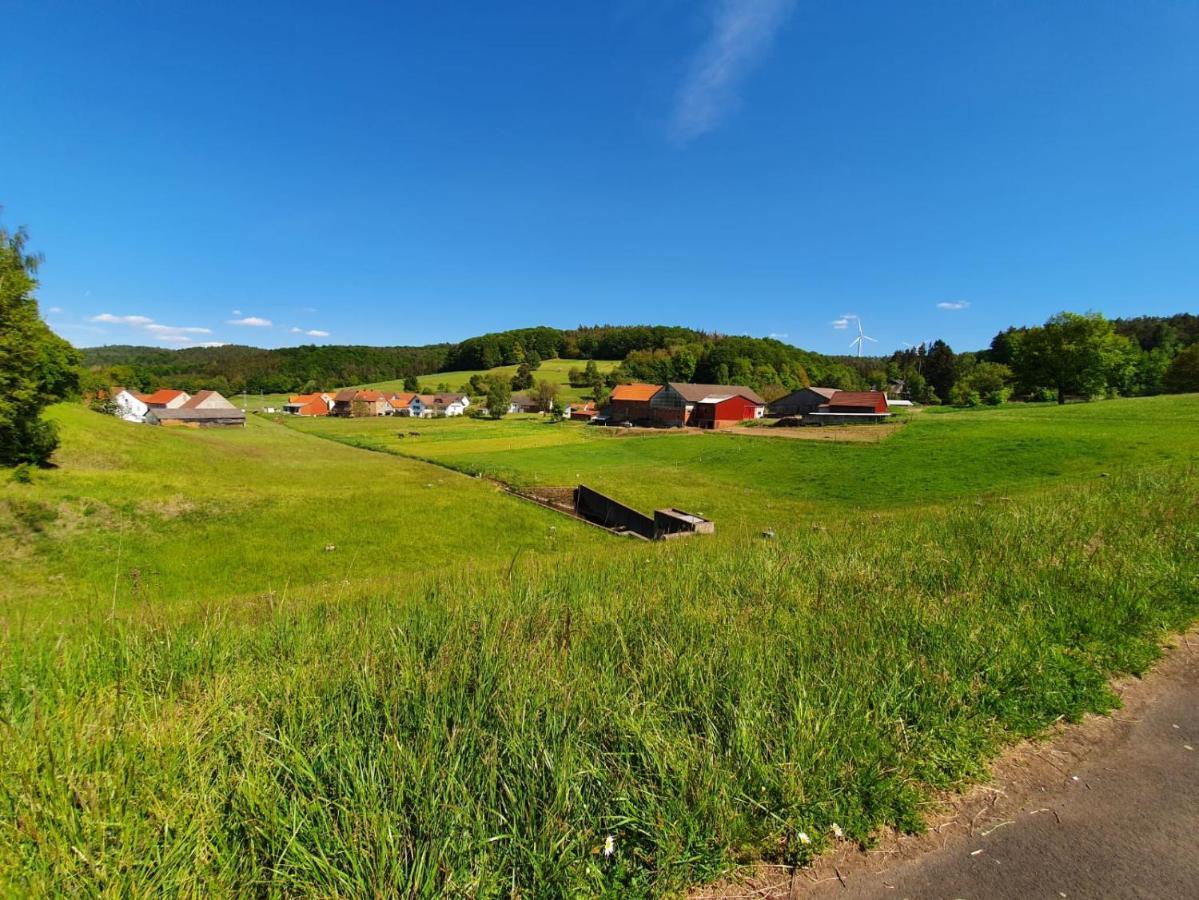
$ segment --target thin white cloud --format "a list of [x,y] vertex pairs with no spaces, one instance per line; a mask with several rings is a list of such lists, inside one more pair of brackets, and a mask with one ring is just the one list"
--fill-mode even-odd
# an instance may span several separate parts
[[261,327],[269,327],[273,324],[271,320],[259,317],[250,316],[241,319],[229,320],[226,324],[238,326]]
[[767,336],[770,338],[779,340],[787,338],[789,335],[786,333],[771,333]]
[[688,141],[715,128],[737,103],[737,87],[754,65],[768,50],[774,36],[781,27],[794,4],[792,0],[716,0],[710,33],[692,60],[687,74],[678,92],[672,122],[673,133],[680,141]]
[[156,334],[155,339],[165,343],[172,343],[179,344],[192,343],[193,339],[185,335],[173,334]]
[[303,329],[298,327],[294,326],[289,329],[290,333],[297,334],[303,333]]
[[855,320],[857,317],[849,314],[845,314],[829,323],[834,329],[843,330],[849,327],[851,320]]
[[959,301],[955,302],[943,302],[937,303],[937,308],[943,310],[954,311],[966,309],[970,306],[969,302],[963,301]]
[[322,330],[315,329],[311,329],[307,331],[306,330],[305,335],[313,337],[328,337],[330,334],[330,332]]
[[238,316],[239,317],[243,315],[242,311],[240,310],[234,309],[236,310],[232,310],[231,314],[234,316]]
[[53,307],[50,307],[47,311],[48,314],[56,314],[64,312],[63,308],[56,306]]
[[199,334],[212,334],[211,329],[203,327],[178,327],[153,323],[145,326],[145,330],[155,334],[164,335],[172,334],[176,335]]
[[113,324],[122,324],[137,327],[143,327],[153,323],[153,319],[149,317],[140,315],[131,315],[119,316],[109,313],[103,313],[92,317],[89,321]]
[[227,342],[214,341],[198,342],[193,346],[208,348],[227,346]]

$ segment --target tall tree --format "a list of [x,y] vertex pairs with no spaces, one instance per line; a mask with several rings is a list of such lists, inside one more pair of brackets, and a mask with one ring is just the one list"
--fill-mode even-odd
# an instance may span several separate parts
[[1083,314],[1064,312],[1051,317],[1042,327],[1028,329],[1014,337],[1012,368],[1025,390],[1048,388],[1054,390],[1059,404],[1064,404],[1068,395],[1097,396],[1126,379],[1126,368],[1136,363],[1129,340],[1116,333],[1111,323],[1098,313]]
[[487,395],[487,406],[490,417],[496,419],[501,418],[508,413],[512,394],[508,381],[500,377],[491,377]]
[[41,418],[42,410],[51,403],[64,399],[77,391],[79,386],[79,358],[75,350],[50,330],[40,316],[34,293],[37,285],[36,274],[39,258],[25,251],[27,235],[21,228],[11,234],[0,227],[0,465],[45,464],[59,442],[54,424]]

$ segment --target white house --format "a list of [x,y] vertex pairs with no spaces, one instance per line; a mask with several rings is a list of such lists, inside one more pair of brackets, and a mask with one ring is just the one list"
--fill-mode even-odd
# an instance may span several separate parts
[[112,400],[115,408],[113,413],[127,422],[143,423],[147,412],[149,408],[140,395],[123,388],[118,388],[113,391]]
[[463,394],[449,393],[439,393],[432,396],[432,407],[435,415],[454,416],[463,415],[470,402],[469,397]]

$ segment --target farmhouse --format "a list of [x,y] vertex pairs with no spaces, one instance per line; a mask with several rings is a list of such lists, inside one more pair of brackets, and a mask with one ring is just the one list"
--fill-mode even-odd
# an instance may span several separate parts
[[777,417],[800,416],[816,411],[822,404],[828,403],[837,392],[837,388],[811,386],[802,388],[776,400],[769,404],[770,415]]
[[334,404],[330,414],[335,416],[352,417],[390,415],[394,410],[381,392],[373,390],[360,390],[351,388],[339,391],[334,396]]
[[463,415],[470,403],[469,397],[463,394],[455,393],[438,393],[431,396],[433,413],[439,416],[458,416]]
[[163,388],[156,391],[151,394],[138,396],[149,409],[176,409],[181,407],[190,399],[190,395],[183,391]]
[[637,424],[651,424],[653,420],[653,412],[651,408],[651,399],[663,388],[659,385],[640,383],[618,385],[612,390],[608,403],[607,414],[610,421],[618,423],[628,421]]
[[838,391],[826,404],[822,404],[816,411],[807,414],[804,418],[805,423],[810,422],[821,424],[870,424],[885,421],[890,415],[885,394],[879,391],[857,392]]
[[232,404],[218,392],[205,390],[197,393],[181,406],[173,408],[149,408],[144,421],[150,424],[191,427],[245,426],[245,412]]
[[144,396],[138,393],[122,387],[113,387],[109,393],[113,406],[113,414],[129,422],[140,423],[144,422],[145,416],[149,409],[148,405],[144,402]]
[[313,393],[301,395],[291,396],[283,408],[284,413],[301,416],[324,416],[328,415],[333,404],[333,395],[328,393]]
[[651,398],[650,405],[653,424],[678,427],[686,425],[707,428],[729,427],[742,421],[764,417],[767,403],[755,392],[746,386],[680,383],[674,382],[665,385]]

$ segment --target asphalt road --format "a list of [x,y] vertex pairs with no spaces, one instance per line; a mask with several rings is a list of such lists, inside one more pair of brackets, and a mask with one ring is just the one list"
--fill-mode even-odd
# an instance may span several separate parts
[[972,900],[988,898],[1199,898],[1199,645],[1175,650],[1181,660],[1146,678],[1155,680],[1151,696],[1133,712],[1127,723],[1000,819],[970,833],[954,834],[943,846],[877,871],[860,865],[798,893],[806,897]]

